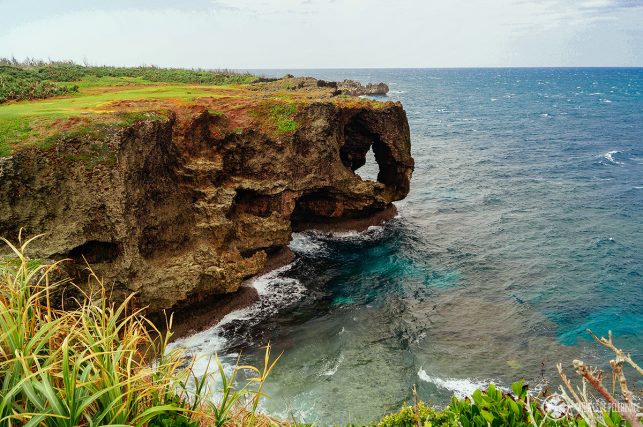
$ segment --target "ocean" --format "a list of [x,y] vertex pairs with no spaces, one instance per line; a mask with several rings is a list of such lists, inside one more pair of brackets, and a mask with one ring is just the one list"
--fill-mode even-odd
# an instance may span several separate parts
[[[243,362],[260,364],[266,342],[283,355],[267,383],[263,410],[279,417],[327,425],[370,422],[412,400],[412,385],[417,384],[419,398],[440,407],[447,404],[452,394],[465,395],[490,382],[504,387],[523,377],[533,389],[556,383],[558,361],[569,368],[573,359],[604,365],[610,356],[590,340],[587,327],[600,335],[612,330],[617,343],[641,363],[643,350],[643,69],[569,69],[497,69],[261,70],[264,75],[280,76],[288,72],[329,80],[353,79],[365,82],[387,82],[391,90],[387,99],[401,102],[407,111],[416,166],[409,196],[397,204],[399,216],[384,225],[359,233],[296,233],[290,246],[297,256],[295,263],[252,281],[262,297],[256,305],[227,316],[219,326],[177,342],[199,355],[217,354],[231,364],[240,353]],[[377,166],[372,158],[359,172],[364,178],[375,177]]]

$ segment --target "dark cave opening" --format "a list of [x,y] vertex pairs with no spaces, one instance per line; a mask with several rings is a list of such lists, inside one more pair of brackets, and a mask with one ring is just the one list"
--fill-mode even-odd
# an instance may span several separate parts
[[240,188],[236,190],[236,194],[231,209],[230,214],[234,216],[243,213],[265,218],[266,217],[270,216],[274,208],[274,196],[266,195],[261,194],[253,190]]
[[291,221],[294,229],[298,228],[298,224],[317,222],[325,222],[336,216],[335,212],[337,208],[337,199],[328,188],[322,188],[304,194],[297,199],[294,209],[291,215]]
[[73,259],[81,259],[83,256],[89,264],[112,262],[119,256],[121,251],[119,245],[115,243],[99,241],[97,240],[90,240],[81,245],[80,245],[69,251],[68,256]]

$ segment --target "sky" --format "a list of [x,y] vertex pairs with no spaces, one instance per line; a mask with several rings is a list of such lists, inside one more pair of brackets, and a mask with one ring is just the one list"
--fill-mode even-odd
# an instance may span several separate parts
[[95,65],[148,65],[238,69],[458,67],[547,66],[643,66],[643,0],[251,0],[0,0],[0,57],[70,60]]

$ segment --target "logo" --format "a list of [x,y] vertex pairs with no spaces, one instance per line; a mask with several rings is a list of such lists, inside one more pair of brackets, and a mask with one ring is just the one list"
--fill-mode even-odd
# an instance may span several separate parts
[[546,417],[552,420],[559,420],[563,418],[568,414],[570,410],[569,406],[561,395],[557,394],[553,394],[544,399],[542,405],[542,410]]

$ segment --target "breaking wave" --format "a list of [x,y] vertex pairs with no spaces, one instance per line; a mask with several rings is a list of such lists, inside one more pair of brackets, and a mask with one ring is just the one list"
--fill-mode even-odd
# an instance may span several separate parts
[[[214,355],[225,351],[229,341],[225,334],[227,327],[236,322],[242,322],[256,324],[262,320],[277,313],[279,310],[299,301],[306,293],[306,289],[299,280],[283,276],[292,268],[295,263],[290,264],[250,280],[246,285],[254,287],[257,291],[259,298],[255,303],[248,307],[229,313],[215,326],[193,335],[178,339],[170,344],[166,350],[170,351],[175,348],[183,348],[191,356],[196,357],[195,372],[198,376],[205,373],[208,360]],[[235,354],[226,354],[225,357],[235,357]]]
[[486,380],[481,381],[468,379],[442,378],[431,376],[422,368],[418,372],[418,376],[422,381],[434,384],[435,385],[440,388],[445,389],[450,391],[459,398],[470,396],[478,389],[485,388],[494,381]]
[[611,163],[614,164],[622,164],[624,163],[615,160],[613,156],[616,154],[620,153],[621,152],[617,150],[613,150],[606,153],[603,157]]

